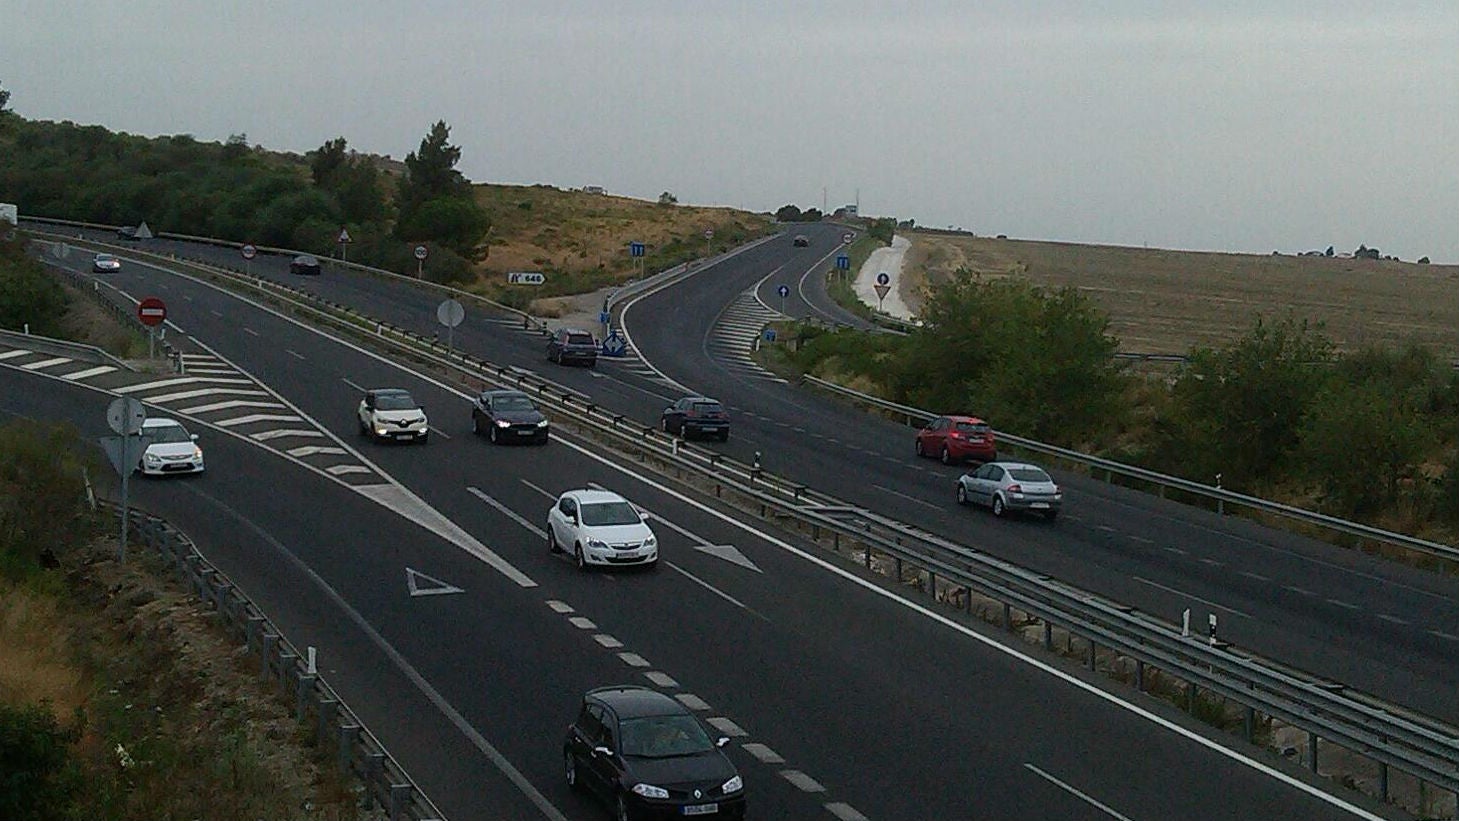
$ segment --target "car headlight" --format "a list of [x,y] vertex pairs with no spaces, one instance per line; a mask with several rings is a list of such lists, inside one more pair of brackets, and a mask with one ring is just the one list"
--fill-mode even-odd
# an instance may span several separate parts
[[630,789],[634,793],[647,798],[666,799],[669,797],[668,791],[660,787],[643,783],[637,783]]
[[544,428],[548,427],[549,423],[548,419],[544,418],[537,423],[537,427]]
[[161,459],[158,455],[151,453],[146,453],[144,457],[147,463],[152,465],[161,464]]
[[385,426],[377,424],[375,428],[376,435],[384,435],[389,431]]
[[203,450],[199,447],[195,447],[193,457],[195,459],[201,460],[203,457]]
[[589,539],[587,543],[589,548],[598,549],[604,549],[608,548],[608,544],[602,540],[596,539]]
[[645,547],[656,547],[657,543],[656,537],[651,534],[644,540],[643,545]]
[[738,774],[724,783],[721,787],[721,791],[726,794],[737,792],[743,788],[742,779]]
[[500,428],[506,428],[510,427],[510,421],[500,419],[495,421],[495,425]]

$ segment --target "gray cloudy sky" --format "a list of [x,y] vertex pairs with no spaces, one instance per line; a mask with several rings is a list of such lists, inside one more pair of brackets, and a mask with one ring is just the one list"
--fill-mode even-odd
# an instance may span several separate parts
[[239,132],[272,149],[305,151],[341,134],[356,149],[404,157],[437,119],[445,119],[464,154],[460,169],[475,181],[605,186],[612,192],[651,198],[668,189],[684,202],[772,210],[790,201],[805,207],[860,201],[864,213],[1028,238],[1254,252],[1371,245],[1406,259],[1459,262],[1459,2],[1227,0],[1223,3],[1035,0],[1016,2],[673,2],[292,0],[219,3],[206,0],[0,0],[0,78],[16,111],[29,118],[69,120],[147,135],[187,132],[211,141]]

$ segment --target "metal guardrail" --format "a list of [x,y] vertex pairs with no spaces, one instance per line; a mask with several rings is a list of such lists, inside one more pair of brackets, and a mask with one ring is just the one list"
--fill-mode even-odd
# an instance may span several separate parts
[[[367,811],[379,806],[390,821],[435,821],[443,815],[322,676],[310,668],[297,650],[232,581],[203,557],[189,538],[164,520],[133,509],[129,513],[128,532],[154,549],[165,559],[193,593],[219,613],[223,626],[258,656],[260,677],[278,687],[293,700],[296,721],[308,727],[315,746],[333,745],[338,768],[359,779],[365,790]],[[120,509],[108,502],[97,502],[118,516]]]
[[[1086,466],[1095,470],[1136,479],[1165,488],[1171,488],[1231,505],[1253,509],[1323,527],[1350,535],[1399,546],[1448,560],[1459,560],[1459,548],[1331,516],[1166,474],[996,431],[998,439],[1028,450]],[[938,416],[935,412],[896,403],[863,393],[814,376],[805,375],[805,382],[836,394],[904,417],[909,425]]]
[[24,346],[38,351],[100,364],[107,364],[123,370],[135,370],[131,365],[103,350],[94,346],[32,334],[0,329],[0,341],[17,346]]
[[[556,386],[531,373],[444,348],[438,341],[367,318],[347,306],[332,305],[288,286],[194,263],[185,264],[207,276],[265,295],[314,320],[383,344],[417,361],[532,392],[548,402],[547,408],[615,441],[621,448],[674,470],[687,471],[712,485],[717,498],[729,493],[758,507],[760,517],[794,521],[818,541],[830,537],[836,547],[861,544],[868,567],[874,554],[893,557],[901,579],[905,562],[926,574],[926,588],[935,591],[939,581],[966,590],[969,610],[974,592],[1004,603],[1004,626],[1011,626],[1014,609],[1044,623],[1046,645],[1055,626],[1088,642],[1091,668],[1099,646],[1136,661],[1136,685],[1143,689],[1146,668],[1153,668],[1206,690],[1247,707],[1246,733],[1252,738],[1255,713],[1272,717],[1308,733],[1308,767],[1318,770],[1317,739],[1326,739],[1379,762],[1379,796],[1388,799],[1388,766],[1459,795],[1459,728],[1343,686],[1244,652],[1224,642],[1192,638],[1168,622],[965,546],[851,505],[764,470],[694,446],[594,404],[589,398]],[[928,415],[919,409],[883,403],[896,411]]]

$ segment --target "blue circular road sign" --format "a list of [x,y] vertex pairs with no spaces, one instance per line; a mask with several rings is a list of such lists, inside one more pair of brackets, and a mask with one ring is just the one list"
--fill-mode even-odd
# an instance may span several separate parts
[[890,279],[888,272],[881,272],[877,275],[876,280],[877,284],[884,285],[889,285]]
[[790,292],[789,286],[783,284],[777,287],[777,291],[778,295],[783,298],[787,297]]

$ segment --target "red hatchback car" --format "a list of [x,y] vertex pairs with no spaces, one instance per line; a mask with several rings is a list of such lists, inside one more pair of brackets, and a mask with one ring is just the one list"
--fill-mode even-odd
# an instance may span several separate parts
[[973,460],[984,462],[997,460],[996,442],[993,430],[987,423],[977,417],[957,415],[945,415],[934,418],[916,434],[915,449],[918,456],[938,457],[945,464],[954,464]]

